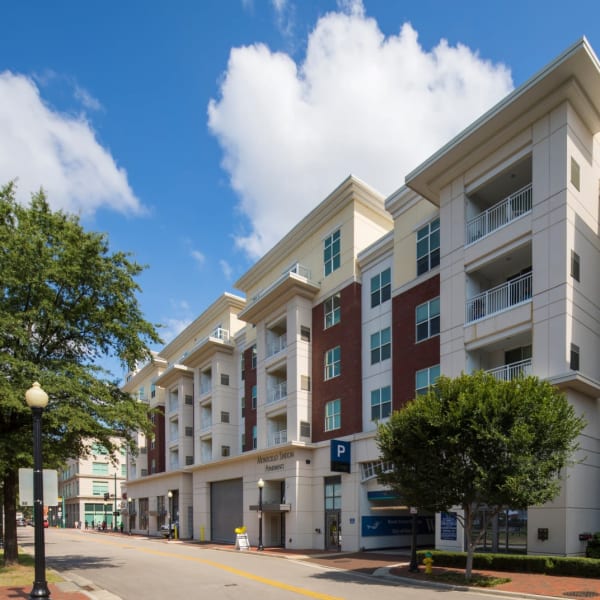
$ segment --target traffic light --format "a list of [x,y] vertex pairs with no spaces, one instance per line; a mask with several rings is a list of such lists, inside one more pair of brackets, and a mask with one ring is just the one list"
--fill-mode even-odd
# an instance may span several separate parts
[[107,492],[105,493],[104,494],[104,499],[105,501],[109,500],[110,496],[108,492]]

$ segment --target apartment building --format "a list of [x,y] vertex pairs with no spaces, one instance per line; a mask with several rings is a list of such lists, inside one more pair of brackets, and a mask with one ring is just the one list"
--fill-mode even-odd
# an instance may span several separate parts
[[[585,549],[579,534],[600,529],[599,486],[600,438],[598,419],[600,327],[598,274],[600,175],[597,134],[600,129],[600,65],[587,41],[583,38],[405,177],[405,183],[387,199],[351,175],[235,283],[241,297],[225,294],[140,370],[130,374],[123,389],[143,399],[150,389],[156,434],[139,444],[148,449],[131,458],[127,489],[130,530],[156,533],[169,514],[178,522],[182,538],[234,542],[234,528],[245,525],[255,546],[262,526],[263,544],[288,547],[357,550],[409,545],[411,516],[409,508],[377,482],[376,471],[381,465],[375,439],[377,424],[434,382],[440,372],[450,376],[483,368],[504,379],[531,372],[558,385],[587,420],[577,464],[566,470],[562,494],[552,503],[522,511],[508,510],[495,525],[491,547],[515,543],[509,519],[518,516],[522,547],[533,553],[578,555]],[[464,534],[448,515],[418,515],[419,543],[462,550]]]
[[[125,450],[117,454],[115,462],[111,460],[106,449],[98,443],[90,443],[90,455],[76,459],[69,459],[65,467],[58,472],[58,493],[60,500],[59,506],[49,508],[48,517],[51,525],[70,527],[87,527],[101,526],[104,521],[109,529],[120,527],[123,489],[127,476],[126,454]],[[112,443],[118,443],[119,439],[115,438]]]

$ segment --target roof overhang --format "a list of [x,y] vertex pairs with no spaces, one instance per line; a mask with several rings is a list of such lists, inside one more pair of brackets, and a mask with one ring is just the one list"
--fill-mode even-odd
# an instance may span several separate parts
[[508,141],[544,115],[567,100],[593,134],[600,131],[600,64],[587,39],[583,38],[474,122],[413,171],[406,176],[405,185],[439,206],[441,190],[458,176],[466,171],[500,145]]
[[235,346],[228,341],[225,341],[219,338],[210,336],[197,345],[181,360],[181,364],[187,367],[198,367],[214,354],[218,352],[229,354],[233,354]]
[[181,364],[174,364],[165,370],[155,381],[155,385],[164,388],[169,387],[178,382],[182,378],[193,378],[193,370]]

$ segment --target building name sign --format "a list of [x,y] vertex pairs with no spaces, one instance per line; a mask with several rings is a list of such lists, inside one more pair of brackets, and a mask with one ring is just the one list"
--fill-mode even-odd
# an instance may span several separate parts
[[[265,470],[269,472],[283,470],[285,467],[283,463],[281,462],[294,457],[294,451],[281,451],[281,452],[268,455],[264,456],[257,456],[257,464],[265,464]],[[271,464],[273,463],[280,463],[278,464]]]

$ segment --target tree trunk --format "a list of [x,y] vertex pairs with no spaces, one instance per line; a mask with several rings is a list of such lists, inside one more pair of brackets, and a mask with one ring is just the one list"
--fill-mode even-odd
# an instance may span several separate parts
[[18,561],[17,531],[16,520],[17,484],[17,472],[13,469],[9,469],[5,474],[3,481],[5,526],[4,531],[4,566],[15,565]]
[[465,578],[468,583],[471,579],[472,575],[473,561],[474,548],[472,531],[473,521],[473,509],[471,505],[464,506],[465,522],[465,532],[467,551],[465,573]]

